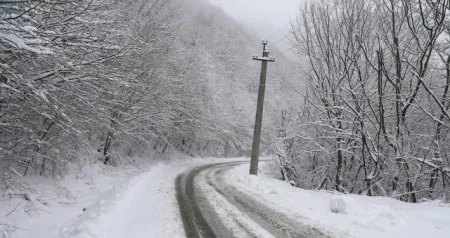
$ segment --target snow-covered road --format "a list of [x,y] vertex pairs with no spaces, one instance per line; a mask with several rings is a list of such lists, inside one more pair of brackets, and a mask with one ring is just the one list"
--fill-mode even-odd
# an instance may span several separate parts
[[[194,173],[204,166],[212,166],[225,162],[229,163],[244,162],[248,160],[243,158],[238,159],[195,159],[182,162],[179,161],[167,164],[161,163],[154,166],[147,171],[141,174],[136,176],[125,183],[116,185],[111,189],[100,195],[97,201],[86,207],[85,211],[80,211],[78,216],[68,221],[61,224],[56,235],[52,231],[52,235],[47,234],[37,237],[90,238],[121,238],[125,237],[136,238],[160,238],[169,237],[174,238],[193,237],[189,234],[185,233],[176,194],[176,187],[174,182],[179,174],[183,174],[187,171]],[[190,183],[193,187],[198,185],[193,183],[195,177],[192,177]]]
[[72,203],[57,205],[64,200],[55,198],[45,205],[37,206],[38,198],[24,204],[29,207],[31,203],[38,209],[45,209],[46,213],[31,214],[18,209],[11,211],[10,206],[22,201],[18,198],[0,201],[0,208],[8,214],[0,223],[21,228],[11,231],[0,230],[9,237],[32,238],[117,238],[128,237],[133,238],[236,237],[240,238],[251,237],[263,238],[274,237],[341,237],[374,238],[382,237],[403,238],[420,238],[424,237],[447,238],[450,233],[450,205],[436,201],[412,204],[389,198],[339,194],[327,191],[310,191],[292,187],[289,183],[272,178],[268,175],[270,163],[262,164],[260,176],[248,175],[248,158],[236,159],[190,159],[183,161],[156,164],[138,173],[134,170],[126,170],[130,176],[113,176],[108,179],[104,176],[92,175],[97,182],[94,191],[92,182],[76,177],[73,181],[70,175],[65,183],[72,194],[77,194]]
[[178,200],[185,230],[188,237],[285,237],[311,238],[322,237],[332,237],[321,231],[320,228],[304,224],[258,201],[258,198],[252,197],[236,189],[224,179],[224,173],[236,166],[242,164],[239,162],[224,163],[204,166],[187,172],[180,175],[176,181]]
[[[450,238],[450,204],[437,201],[433,201],[416,204],[408,203],[385,197],[372,197],[350,194],[342,194],[329,191],[311,191],[293,187],[289,183],[268,177],[263,170],[259,176],[248,175],[248,163],[229,162],[205,166],[183,173],[179,178],[179,199],[184,221],[184,227],[189,237],[332,237],[376,238],[380,237],[405,238],[422,238],[429,237]],[[262,164],[261,168],[268,167]]]

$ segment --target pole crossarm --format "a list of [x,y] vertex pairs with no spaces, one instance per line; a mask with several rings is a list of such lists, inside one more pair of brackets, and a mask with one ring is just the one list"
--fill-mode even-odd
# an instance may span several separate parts
[[275,62],[275,58],[271,57],[263,57],[253,56],[253,60],[254,60],[264,61]]

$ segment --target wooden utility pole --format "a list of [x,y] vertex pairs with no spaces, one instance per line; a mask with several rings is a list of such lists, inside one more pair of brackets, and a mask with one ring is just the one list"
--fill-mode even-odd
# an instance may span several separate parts
[[265,92],[265,88],[268,62],[273,62],[276,60],[273,58],[269,58],[269,51],[267,47],[268,41],[266,40],[262,40],[263,48],[263,57],[253,56],[253,60],[257,60],[262,61],[259,90],[258,95],[257,107],[255,124],[254,128],[254,132],[252,150],[250,166],[250,174],[257,175],[258,167],[259,156],[261,133],[262,121],[263,111],[263,107]]

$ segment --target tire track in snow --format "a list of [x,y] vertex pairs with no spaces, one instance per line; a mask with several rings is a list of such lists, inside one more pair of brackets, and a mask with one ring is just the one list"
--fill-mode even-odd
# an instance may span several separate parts
[[[232,162],[203,166],[179,175],[176,180],[176,188],[177,198],[186,235],[189,238],[205,237],[205,238],[228,237],[233,237],[232,232],[221,221],[219,215],[215,212],[213,207],[209,204],[205,195],[195,189],[194,180],[202,171],[207,186],[208,185],[239,211],[272,235],[278,237],[314,238],[331,237],[316,228],[301,223],[280,212],[268,207],[250,196],[238,190],[225,182],[223,177],[225,172],[243,162]],[[248,226],[232,214],[228,214],[231,219],[247,237],[259,237]]]
[[[228,211],[228,218],[231,218],[232,222],[238,227],[240,231],[245,233],[247,238],[257,238],[266,237],[271,233],[264,234],[265,230],[261,231],[255,231],[256,228],[263,229],[249,217],[245,214],[245,218],[241,217],[243,213],[232,204],[231,205],[225,195],[219,191],[217,191],[211,179],[211,175],[217,167],[207,169],[204,174],[205,180],[205,184],[209,186],[213,191],[215,191],[220,198],[224,199],[225,202],[233,207],[234,207],[233,211]],[[234,166],[239,164],[231,165],[227,164],[223,166]]]
[[[217,209],[223,209],[223,207],[219,208],[212,205],[210,199],[208,199],[201,189],[196,188],[197,185],[194,181],[197,176],[204,176],[204,174],[199,175],[202,171],[207,173],[217,166],[228,165],[238,165],[243,162],[233,162],[231,163],[225,163],[203,166],[179,175],[176,179],[175,184],[178,202],[185,231],[186,237],[191,238],[197,238],[201,237],[208,238],[222,238],[235,237],[236,231],[230,227],[230,221],[236,225],[239,229],[239,233],[238,237],[258,238],[259,236],[252,233],[249,229],[236,215],[229,211],[226,211],[225,213],[229,222],[223,222],[223,216],[219,216]],[[243,232],[245,236],[241,236]],[[240,211],[236,210],[239,213],[240,215]],[[211,188],[213,192],[215,190]]]
[[202,171],[215,165],[206,165],[193,170],[186,173],[181,174],[176,178],[175,185],[176,192],[182,220],[183,221],[186,237],[191,238],[198,238],[202,237],[215,238],[216,236],[212,229],[206,221],[200,210],[196,201],[194,182],[194,178]]
[[254,198],[244,193],[229,185],[224,181],[223,174],[236,165],[227,165],[219,167],[214,167],[213,178],[209,177],[210,185],[221,194],[232,204],[242,212],[246,214],[262,227],[276,237],[314,238],[327,238],[331,235],[326,234],[315,227],[312,227],[293,220],[288,216],[265,205],[258,201]]

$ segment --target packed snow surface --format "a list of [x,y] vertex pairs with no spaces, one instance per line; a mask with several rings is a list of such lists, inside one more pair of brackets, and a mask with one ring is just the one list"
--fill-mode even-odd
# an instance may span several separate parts
[[174,193],[173,188],[173,179],[181,168],[177,166],[169,166],[165,164],[158,164],[146,172],[132,179],[126,183],[109,191],[96,202],[92,204],[82,213],[76,218],[61,229],[60,237],[87,238],[93,237],[98,238],[145,237],[168,237],[167,230],[176,237],[182,237],[184,232],[182,226],[178,223],[179,215]]
[[299,215],[307,220],[319,222],[327,226],[344,232],[351,236],[359,238],[378,238],[382,237],[409,238],[423,238],[427,237],[440,238],[450,238],[450,205],[438,202],[430,202],[415,204],[402,202],[394,199],[382,197],[370,197],[366,196],[337,194],[325,191],[310,191],[297,188],[286,182],[264,176],[264,174],[257,176],[248,175],[248,165],[243,165],[230,170],[227,175],[229,182],[239,189],[261,199],[269,205],[289,214]]
[[[32,180],[38,191],[18,195],[12,191],[0,195],[0,237],[74,238],[167,237],[185,237],[175,194],[174,181],[177,175],[192,168],[207,164],[237,160],[217,159],[198,159],[168,163],[160,163],[142,169],[130,168],[119,169],[91,163],[88,169],[67,175],[64,179],[56,182],[52,180],[37,177]],[[375,237],[418,238],[428,237],[450,238],[450,205],[438,202],[432,202],[413,204],[406,203],[390,198],[338,194],[324,191],[309,191],[293,187],[290,183],[263,176],[248,176],[248,163],[227,171],[225,179],[238,189],[258,198],[271,207],[285,213],[300,222],[310,223],[314,226],[333,231],[340,237],[370,238]],[[238,213],[237,209],[217,195],[214,200],[219,214]],[[245,224],[252,224],[251,220],[246,220],[244,215],[240,221]],[[207,190],[208,186],[201,179],[199,184]],[[268,235],[261,230],[259,236],[264,237]],[[256,229],[256,225],[249,225],[251,229]]]
[[[0,194],[0,238],[6,237],[35,238],[119,238],[128,237],[132,238],[175,237],[180,238],[185,237],[175,193],[174,182],[177,175],[192,168],[207,164],[230,161],[226,159],[188,159],[186,160],[178,160],[168,163],[160,163],[144,166],[126,166],[121,168],[105,166],[100,163],[88,164],[82,171],[73,171],[60,181],[56,181],[37,177],[29,179],[37,191],[29,194],[12,197],[8,194]],[[25,201],[24,196],[30,197]]]

